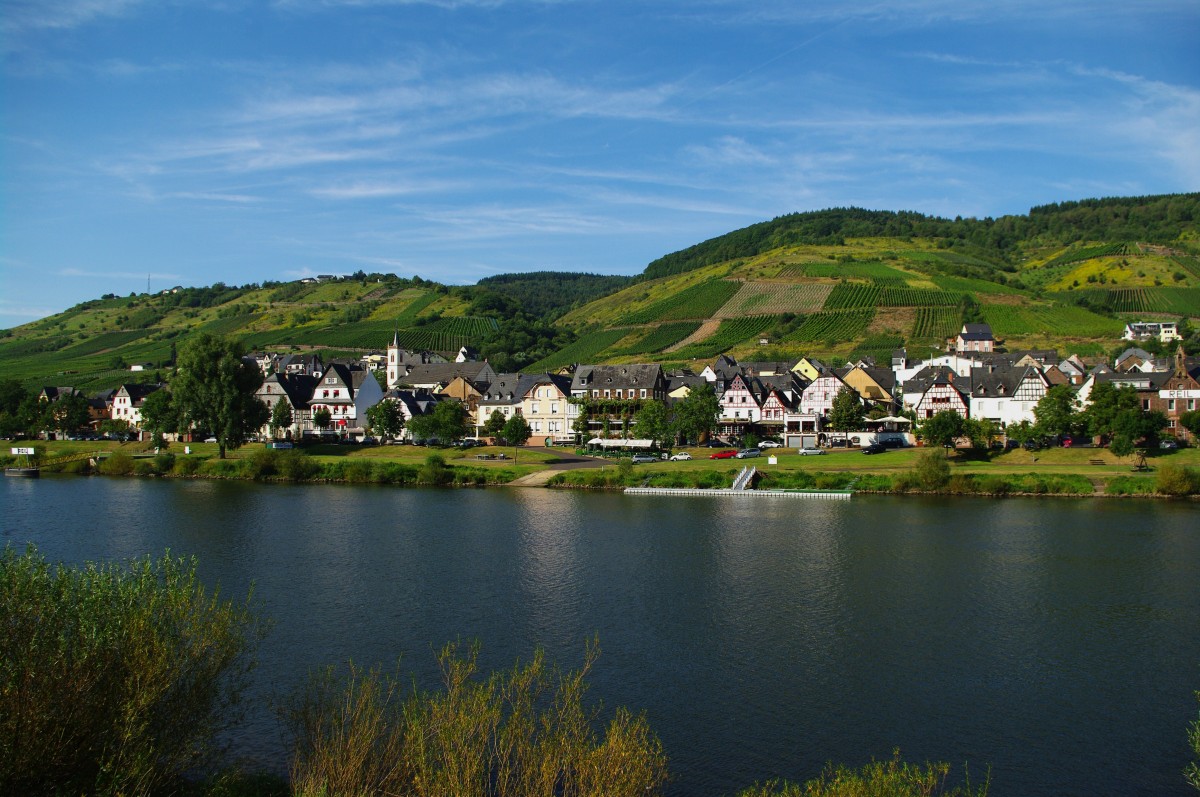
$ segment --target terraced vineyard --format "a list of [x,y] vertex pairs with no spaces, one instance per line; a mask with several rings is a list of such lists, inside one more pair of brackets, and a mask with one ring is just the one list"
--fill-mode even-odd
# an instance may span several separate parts
[[984,317],[996,336],[1002,338],[1027,335],[1032,331],[1059,336],[1090,338],[1119,338],[1124,324],[1118,320],[1102,316],[1077,306],[1036,306],[986,305],[982,307]]
[[628,346],[613,351],[613,356],[634,356],[632,355],[658,353],[671,346],[676,344],[695,332],[699,327],[698,322],[679,322],[664,324],[654,329]]
[[731,350],[739,344],[757,336],[776,322],[776,316],[754,316],[722,321],[716,333],[702,341],[690,344],[671,353],[671,358],[676,359],[709,358]]
[[636,325],[664,321],[698,319],[705,319],[710,317],[736,294],[741,286],[739,282],[723,280],[711,280],[691,286],[672,296],[652,304],[621,318],[620,323]]
[[844,311],[823,311],[806,317],[800,326],[783,339],[789,342],[818,342],[833,343],[851,341],[863,335],[875,314],[875,308]]
[[903,283],[912,276],[901,270],[879,261],[854,261],[850,262],[826,263],[806,263],[794,264],[781,270],[780,276],[791,278],[823,278],[828,279],[855,278],[879,282],[890,282]]
[[1195,316],[1200,315],[1200,288],[1152,287],[1142,288],[1088,289],[1054,294],[1057,299],[1117,313],[1170,313]]
[[779,315],[784,313],[805,314],[820,310],[833,288],[832,283],[791,283],[747,282],[742,284],[734,296],[712,315],[717,318],[730,319],[753,314]]
[[522,372],[533,373],[556,370],[559,368],[577,363],[597,363],[597,356],[629,333],[627,328],[605,330],[589,334],[581,338],[574,343],[545,358],[525,368]]
[[879,286],[872,284],[844,282],[839,282],[829,296],[823,308],[825,311],[873,308],[879,303],[879,297],[882,290]]
[[949,306],[957,305],[963,299],[963,294],[959,293],[933,289],[887,287],[882,290],[879,303],[881,306],[898,307]]
[[150,334],[150,330],[130,330],[126,331],[114,331],[92,336],[78,343],[62,349],[59,356],[63,358],[85,357],[121,347],[140,339]]
[[957,307],[922,307],[916,309],[916,318],[910,335],[914,340],[929,341],[942,341],[954,336],[962,329],[962,310]]

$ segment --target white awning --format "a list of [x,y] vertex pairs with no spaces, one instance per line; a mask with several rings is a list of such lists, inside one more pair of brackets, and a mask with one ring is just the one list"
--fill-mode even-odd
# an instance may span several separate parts
[[653,447],[654,441],[646,439],[610,439],[592,438],[586,444],[590,446],[608,449],[630,448],[649,449]]

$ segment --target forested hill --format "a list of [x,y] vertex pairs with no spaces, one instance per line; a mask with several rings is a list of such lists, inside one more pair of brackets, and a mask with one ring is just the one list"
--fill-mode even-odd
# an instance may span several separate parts
[[1000,265],[1020,259],[1024,246],[1064,246],[1084,241],[1172,243],[1188,235],[1200,235],[1200,193],[1086,200],[1033,207],[1028,215],[978,219],[946,219],[913,212],[876,211],[857,208],[841,208],[785,215],[723,235],[652,261],[643,272],[643,280],[683,273],[739,258],[752,257],[781,247],[807,245],[840,245],[850,238],[938,239],[944,246],[962,248],[974,257]]
[[573,308],[626,287],[632,278],[624,276],[608,276],[585,273],[573,273],[545,271],[498,275],[481,280],[478,285],[482,292],[493,292],[510,300],[525,313],[539,318],[554,319]]

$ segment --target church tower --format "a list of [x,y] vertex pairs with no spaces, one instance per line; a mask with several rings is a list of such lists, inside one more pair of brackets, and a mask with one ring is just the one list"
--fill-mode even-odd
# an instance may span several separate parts
[[398,341],[398,332],[394,332],[393,340],[387,349],[388,357],[386,371],[386,376],[387,386],[389,390],[394,388],[399,384],[400,378],[400,355],[401,351]]

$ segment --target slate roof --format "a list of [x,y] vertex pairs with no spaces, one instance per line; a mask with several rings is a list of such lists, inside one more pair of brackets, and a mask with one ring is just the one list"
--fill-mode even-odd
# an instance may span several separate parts
[[972,396],[981,398],[1010,397],[1014,396],[1022,384],[1031,372],[1040,376],[1040,371],[1032,366],[991,368],[985,367],[972,368],[970,378],[970,392]]
[[490,382],[495,376],[495,372],[487,362],[467,361],[460,363],[429,363],[411,366],[407,374],[400,378],[400,385],[447,385],[456,378],[461,377],[475,384],[479,385]]
[[579,366],[574,373],[571,386],[571,391],[613,388],[611,389],[640,388],[653,389],[662,374],[662,367],[657,364],[628,364],[626,365],[589,365]]

